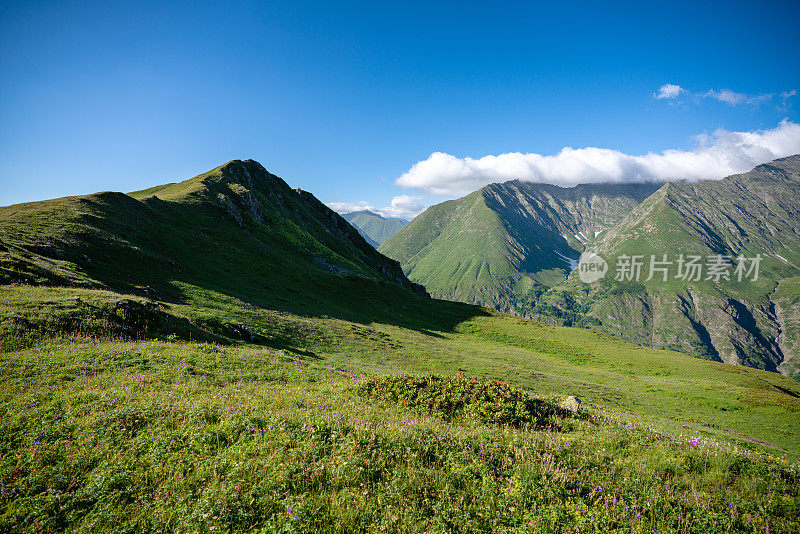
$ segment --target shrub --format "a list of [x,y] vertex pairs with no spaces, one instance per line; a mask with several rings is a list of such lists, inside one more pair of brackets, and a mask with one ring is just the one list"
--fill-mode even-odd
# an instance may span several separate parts
[[516,427],[561,428],[563,419],[572,415],[554,404],[545,400],[532,397],[527,393],[504,382],[481,377],[470,378],[460,375],[444,377],[430,374],[422,376],[405,375],[373,377],[360,385],[358,391],[362,395],[401,404],[429,414],[437,415],[448,421],[460,417],[490,424],[507,425]]

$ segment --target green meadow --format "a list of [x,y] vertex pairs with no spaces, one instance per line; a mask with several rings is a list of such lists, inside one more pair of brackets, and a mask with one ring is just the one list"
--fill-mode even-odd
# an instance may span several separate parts
[[[26,532],[97,531],[475,532],[601,532],[794,532],[800,517],[798,383],[777,375],[639,347],[593,331],[549,326],[480,309],[436,301],[427,304],[442,307],[438,330],[301,315],[257,308],[225,296],[197,290],[192,305],[171,305],[155,312],[115,293],[82,289],[7,286],[1,289],[5,324],[2,360],[2,486],[0,530]],[[251,324],[254,340],[234,340],[195,325]],[[571,394],[584,401],[577,415],[558,408],[558,401]],[[496,385],[492,393],[462,386],[467,379]],[[545,416],[529,413],[521,399],[532,399]],[[154,339],[137,339],[130,325]],[[454,383],[449,390],[437,391],[437,384]],[[497,412],[518,414],[514,417],[493,417]]]
[[432,532],[475,531],[507,532],[795,532],[800,504],[798,463],[705,437],[673,434],[657,427],[621,420],[593,407],[575,414],[558,409],[554,399],[491,380],[403,375],[396,379],[370,378],[286,353],[259,348],[153,341],[74,340],[41,344],[2,356],[1,483],[0,529],[4,531],[204,532],[213,531],[300,532]]

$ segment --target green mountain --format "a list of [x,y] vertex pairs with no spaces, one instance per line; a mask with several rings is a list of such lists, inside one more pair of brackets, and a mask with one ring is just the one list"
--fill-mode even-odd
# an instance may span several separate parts
[[[795,156],[759,166],[750,173],[694,184],[666,183],[656,191],[653,185],[617,186],[583,186],[567,189],[512,183],[490,185],[463,198],[431,207],[379,250],[401,262],[409,278],[424,285],[435,296],[485,305],[520,315],[562,324],[588,327],[617,335],[642,345],[681,351],[695,356],[761,368],[798,377],[797,286],[792,279],[800,274],[800,211],[800,157]],[[674,278],[663,284],[658,276],[650,280],[615,282],[616,258],[622,255],[663,258],[664,253],[676,263],[680,254],[700,256],[705,264],[709,255],[724,255],[732,265],[738,256],[752,257],[763,254],[758,282],[699,281],[688,285]],[[580,252],[595,251],[610,262],[609,275],[597,284],[582,284],[576,272],[566,279],[573,266],[561,258],[577,259]]]
[[381,252],[399,261],[409,278],[423,285],[435,297],[483,305],[524,316],[543,292],[565,280],[584,246],[594,242],[658,188],[652,184],[620,185],[580,185],[572,188],[514,181],[501,184],[492,184],[460,199],[446,202],[429,208],[379,248]]
[[370,244],[377,248],[384,242],[396,234],[404,226],[409,223],[407,220],[398,218],[385,218],[375,213],[364,210],[342,214],[342,217],[353,225]]
[[182,302],[186,297],[186,286],[200,286],[299,312],[332,313],[360,313],[361,301],[340,295],[358,296],[358,286],[386,284],[423,292],[407,280],[397,263],[377,253],[346,221],[307,192],[291,189],[283,180],[267,172],[259,163],[251,161],[232,161],[191,180],[127,194],[108,192],[0,208],[0,281],[86,287],[148,297],[169,302]]
[[[611,274],[617,272],[619,256],[638,254],[648,259],[653,255],[662,260],[665,253],[675,262],[681,256],[699,255],[703,263],[717,254],[727,258],[729,280],[702,275],[700,280],[685,281],[671,277],[665,283],[661,275],[637,284],[612,282],[592,284],[588,289],[575,276],[541,301],[560,310],[580,309],[577,321],[593,323],[593,327],[645,345],[676,350],[728,363],[762,368],[800,378],[800,354],[797,349],[800,338],[797,330],[800,293],[796,278],[800,271],[800,155],[757,166],[753,171],[716,181],[707,181],[694,184],[669,183],[645,201],[596,243],[593,250],[609,261]],[[739,257],[752,258],[762,255],[757,281],[752,274],[739,280],[734,270]],[[677,274],[677,265],[672,265],[673,274]]]
[[[432,299],[404,277],[398,264],[377,252],[343,219],[306,192],[295,190],[253,161],[235,161],[189,180],[129,194],[103,193],[0,208],[0,531],[303,531],[561,531],[566,525],[601,531],[793,530],[800,505],[798,483],[800,384],[777,374],[688,357],[681,353],[645,348],[591,330],[547,325],[466,304]],[[796,279],[783,282],[771,296],[789,331],[798,328]],[[570,394],[583,399],[575,413],[558,405]]]

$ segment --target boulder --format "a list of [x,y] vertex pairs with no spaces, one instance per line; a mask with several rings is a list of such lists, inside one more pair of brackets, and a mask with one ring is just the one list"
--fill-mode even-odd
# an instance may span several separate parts
[[581,404],[581,400],[574,396],[568,396],[565,400],[560,403],[560,407],[567,410],[574,412],[578,411]]

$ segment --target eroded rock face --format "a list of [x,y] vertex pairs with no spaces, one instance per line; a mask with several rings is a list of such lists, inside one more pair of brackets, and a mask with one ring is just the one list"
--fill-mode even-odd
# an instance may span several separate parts
[[243,219],[238,209],[230,197],[224,194],[220,193],[217,195],[217,199],[222,206],[223,206],[230,217],[235,221],[237,225],[241,228],[243,227]]
[[783,356],[783,360],[778,368],[780,373],[796,379],[800,379],[800,294],[794,291],[784,291],[781,286],[793,283],[797,284],[799,279],[791,279],[780,283],[771,297],[774,315],[777,326],[777,333],[775,341],[778,345]]
[[645,290],[636,296],[627,294],[606,294],[593,297],[591,316],[596,318],[599,324],[591,327],[635,343],[656,348],[677,351],[703,358],[731,364],[762,368],[771,371],[782,371],[779,367],[784,358],[776,338],[778,330],[775,317],[765,307],[717,293],[689,288],[677,293]]
[[314,257],[313,260],[316,265],[321,269],[327,272],[335,274],[344,276],[356,274],[350,270],[331,263],[323,259],[324,258]]
[[264,220],[259,203],[251,191],[248,190],[239,194],[238,196],[241,204],[253,218],[257,222],[261,223]]
[[229,325],[229,331],[236,337],[249,341],[255,341],[255,335],[253,330],[250,326],[240,323],[238,323]]

